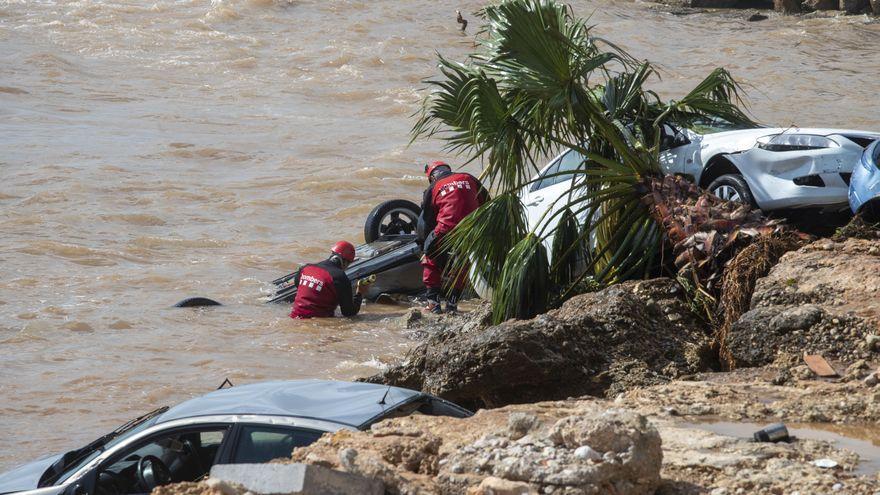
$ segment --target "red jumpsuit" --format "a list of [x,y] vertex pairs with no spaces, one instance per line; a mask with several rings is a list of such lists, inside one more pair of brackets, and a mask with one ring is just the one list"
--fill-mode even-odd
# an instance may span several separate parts
[[342,269],[328,259],[320,263],[305,265],[295,276],[293,281],[298,287],[290,317],[295,318],[333,317],[336,306],[340,306],[343,316],[352,316],[358,313],[361,305],[361,294],[352,297],[352,290],[351,281]]
[[[425,192],[423,197],[421,221],[426,234],[424,247],[425,255],[422,262],[423,270],[423,281],[427,289],[440,289],[442,281],[442,273],[447,261],[445,253],[437,251],[439,241],[470,213],[487,201],[488,194],[479,181],[472,175],[465,173],[441,172],[436,180]],[[465,273],[460,275],[453,283],[454,289],[462,290],[466,281]]]

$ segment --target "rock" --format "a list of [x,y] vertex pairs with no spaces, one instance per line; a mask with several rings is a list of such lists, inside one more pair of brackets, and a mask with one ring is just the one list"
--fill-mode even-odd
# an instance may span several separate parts
[[238,495],[242,493],[246,490],[243,486],[234,484],[217,478],[209,478],[205,481],[205,485],[211,489],[216,491],[223,495]]
[[537,419],[535,416],[525,413],[515,412],[510,414],[508,421],[508,427],[510,438],[513,440],[517,440],[523,437],[531,431],[537,424]]
[[869,387],[873,387],[880,383],[880,377],[877,372],[868,375],[864,380],[864,384]]
[[574,452],[575,457],[586,460],[597,460],[602,459],[602,455],[587,445],[582,446],[577,448]]
[[773,0],[774,10],[787,14],[798,13],[802,12],[800,0]]
[[870,7],[869,0],[839,0],[839,9],[843,11],[847,14],[859,14],[865,11]]
[[[880,0],[870,0],[870,4],[872,12],[875,16],[876,16],[880,15]],[[880,248],[874,247],[874,252],[870,253],[873,254],[877,254],[878,251],[880,251]]]
[[766,20],[768,19],[768,16],[763,14],[757,13],[755,13],[750,15],[747,19],[748,22],[754,22]]
[[839,0],[805,0],[802,5],[807,10],[812,11],[816,11],[837,10],[839,6]]
[[522,482],[517,482],[506,480],[492,476],[483,479],[481,483],[474,489],[468,490],[468,495],[528,495],[536,492],[530,488],[529,484]]
[[403,319],[404,327],[408,329],[416,328],[422,321],[422,312],[417,308],[411,308],[409,312],[404,315]]
[[[241,487],[249,492],[256,494],[350,495],[381,495],[385,492],[383,485],[380,481],[359,476],[314,465],[295,463],[293,464],[216,464],[211,469],[211,478],[218,481],[207,481],[208,486],[222,486],[230,483]],[[221,488],[224,495],[229,494]]]
[[[294,450],[291,461],[317,463],[363,476],[374,477],[383,481],[388,493],[415,494],[463,493],[476,494],[501,493],[546,493],[551,490],[561,493],[614,493],[622,495],[645,495],[654,493],[659,485],[662,450],[660,435],[645,417],[628,410],[612,408],[600,401],[580,400],[576,401],[546,402],[480,411],[471,418],[461,419],[419,415],[390,419],[377,424],[368,432],[341,432],[324,436],[312,445]],[[528,426],[529,434],[514,442],[508,438],[512,424],[520,434]],[[344,464],[342,451],[354,450],[358,454]],[[412,436],[413,431],[423,432],[420,436]]]
[[[707,333],[701,321],[691,313],[680,286],[669,278],[622,283],[597,292],[575,296],[558,309],[525,321],[512,320],[486,329],[451,328],[432,334],[427,341],[411,350],[402,364],[365,380],[422,390],[456,402],[472,409],[541,400],[561,399],[579,395],[611,396],[630,387],[665,382],[674,377],[706,369],[711,362]],[[671,322],[666,314],[680,314],[681,320]]]
[[750,309],[731,325],[723,340],[726,362],[735,367],[761,366],[772,362],[781,354],[799,355],[805,352],[848,363],[861,359],[865,351],[878,344],[872,337],[880,326],[880,299],[876,296],[880,287],[880,258],[867,253],[878,241],[848,238],[839,242],[819,241],[784,255],[765,277],[758,280],[751,297]]

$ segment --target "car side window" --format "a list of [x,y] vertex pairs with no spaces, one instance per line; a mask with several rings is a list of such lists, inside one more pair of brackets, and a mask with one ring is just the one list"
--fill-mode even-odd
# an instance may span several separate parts
[[242,425],[235,448],[232,463],[263,463],[279,458],[288,458],[295,447],[303,447],[315,442],[325,432],[292,427],[261,425]]
[[668,124],[663,124],[660,129],[661,131],[660,145],[659,149],[661,152],[669,150],[689,143],[690,141],[684,133],[676,128]]
[[217,455],[229,427],[214,426],[208,429],[195,429],[179,430],[151,438],[145,442],[141,442],[112,459],[110,464],[100,469],[98,477],[98,493],[128,494],[148,493],[157,486],[171,482],[196,481],[206,476],[217,459]]
[[566,174],[549,177],[552,175],[561,172],[573,171],[580,167],[583,162],[583,156],[579,153],[573,150],[569,150],[550,167],[542,175],[542,180],[536,183],[536,186],[531,190],[536,191],[565,181],[569,181],[575,176],[572,174]]

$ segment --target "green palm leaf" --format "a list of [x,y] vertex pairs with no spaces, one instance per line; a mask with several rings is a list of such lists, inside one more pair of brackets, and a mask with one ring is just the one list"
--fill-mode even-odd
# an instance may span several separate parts
[[[742,109],[741,88],[725,69],[716,69],[680,100],[663,103],[657,94],[644,88],[657,74],[650,62],[638,61],[613,44],[594,37],[584,21],[574,18],[567,5],[548,0],[507,0],[485,8],[481,14],[486,23],[477,42],[477,49],[464,64],[439,58],[441,78],[427,82],[433,91],[426,99],[413,130],[413,138],[437,136],[445,140],[447,149],[483,166],[482,177],[496,193],[496,198],[468,216],[446,239],[454,256],[453,271],[462,271],[472,262],[476,273],[495,289],[493,304],[496,319],[531,317],[546,306],[550,285],[561,291],[561,300],[587,276],[606,284],[651,273],[661,249],[664,229],[681,223],[662,216],[669,208],[644,200],[646,195],[663,195],[659,160],[661,128],[666,122],[686,126],[717,120],[740,126],[756,126]],[[530,229],[519,196],[531,186],[538,162],[564,149],[574,149],[584,158],[577,170],[566,170],[540,178],[570,177],[569,188]],[[552,265],[548,264],[544,241],[552,237]]]

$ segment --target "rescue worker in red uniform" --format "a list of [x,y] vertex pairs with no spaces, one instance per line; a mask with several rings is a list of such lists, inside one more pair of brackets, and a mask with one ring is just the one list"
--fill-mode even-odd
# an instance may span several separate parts
[[[418,224],[419,239],[423,242],[423,255],[421,263],[423,267],[423,282],[426,288],[427,305],[426,310],[435,313],[441,313],[440,298],[442,290],[442,274],[449,261],[449,255],[440,245],[442,240],[461,220],[488,200],[488,192],[477,178],[467,173],[455,173],[447,163],[436,161],[424,166],[430,185],[424,192]],[[462,272],[451,282],[452,286],[447,295],[446,312],[457,312],[457,303],[466,284],[466,273]]]
[[351,243],[344,241],[339,241],[331,248],[331,255],[328,259],[318,263],[305,265],[295,275],[293,281],[298,287],[290,317],[295,318],[332,317],[338,305],[343,316],[353,316],[358,313],[362,302],[362,290],[367,287],[358,284],[357,294],[352,295],[352,283],[344,271],[355,258],[355,248]]

